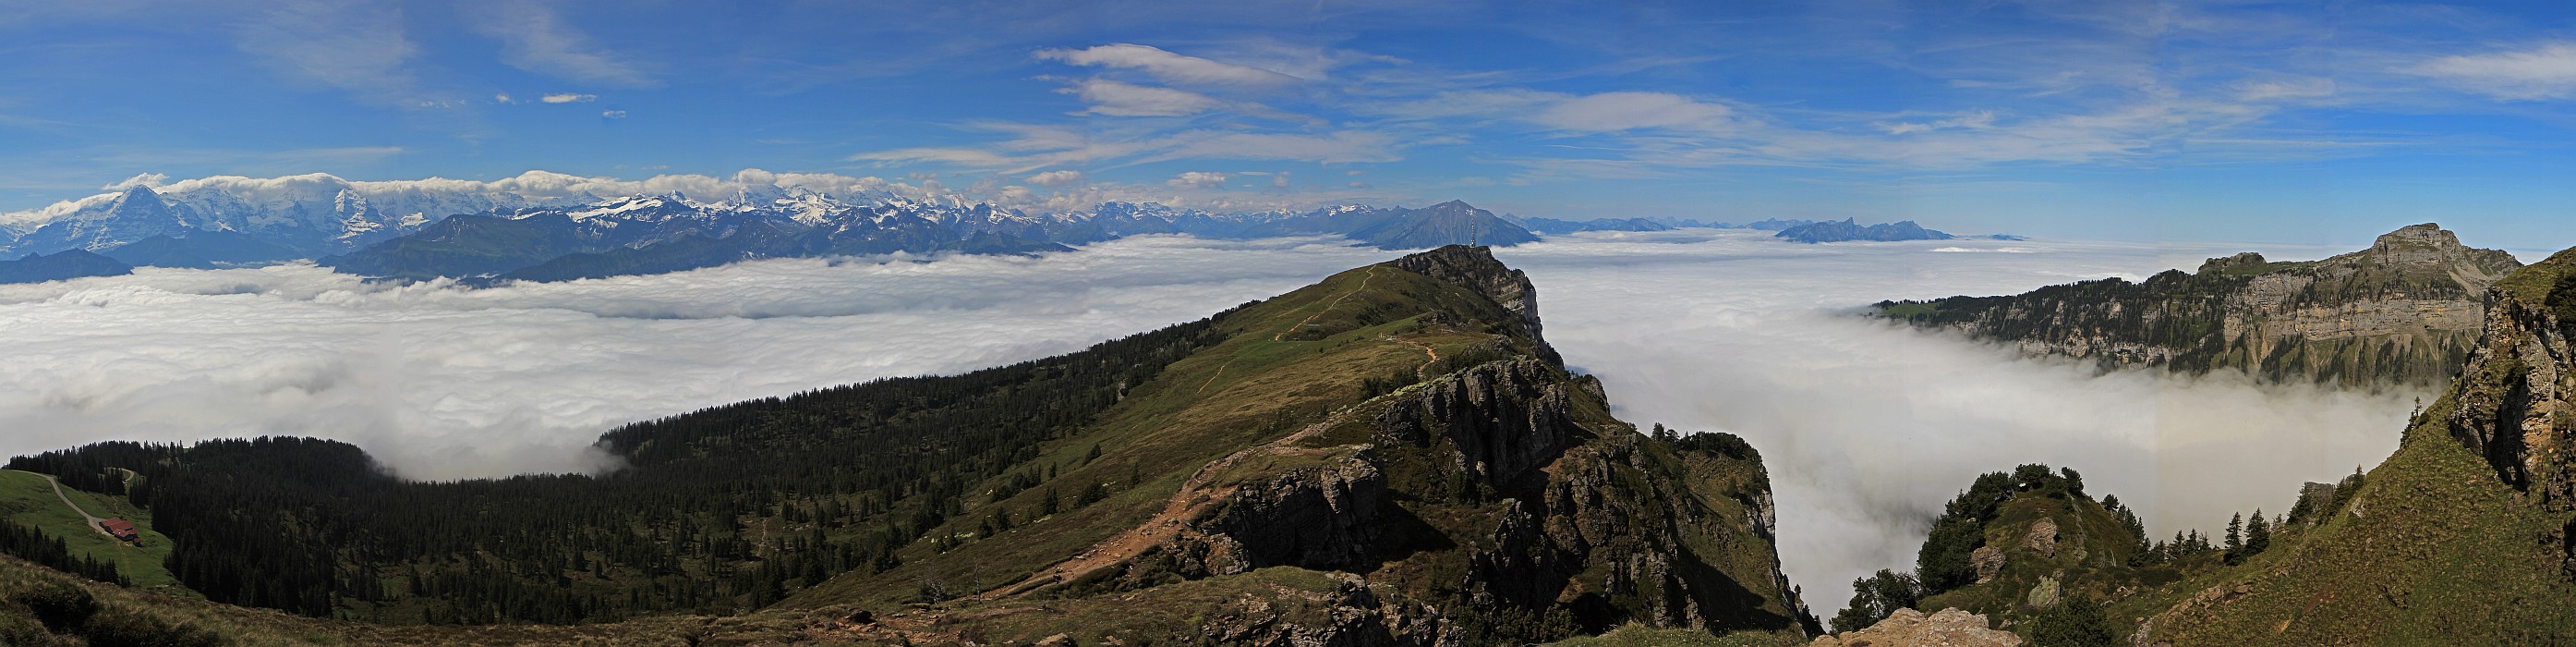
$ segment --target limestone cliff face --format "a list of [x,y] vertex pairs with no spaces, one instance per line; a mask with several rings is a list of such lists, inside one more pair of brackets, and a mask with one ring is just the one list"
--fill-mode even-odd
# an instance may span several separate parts
[[1538,359],[1487,363],[1426,385],[1420,393],[1385,409],[1374,421],[1383,434],[1402,441],[1421,443],[1436,438],[1449,440],[1458,450],[1459,467],[1488,485],[1502,486],[1529,475],[1533,469],[1549,464],[1581,433],[1574,420],[1568,384],[1550,375],[1557,370]]
[[2485,288],[2521,265],[2505,251],[2465,248],[2453,233],[2425,223],[2381,235],[2370,249],[2313,262],[2270,262],[2254,252],[2208,260],[2195,274],[2169,270],[2136,284],[2116,278],[2050,287],[2011,297],[1956,297],[1926,302],[1879,303],[1878,314],[2013,344],[2027,354],[2093,359],[2107,366],[2162,366],[2189,373],[2230,367],[2276,381],[2315,381],[2360,386],[2435,386],[2456,375],[2483,324]]
[[2532,275],[2520,285],[2491,289],[2487,295],[2484,335],[2451,394],[2455,408],[2445,422],[2452,436],[2488,462],[2506,484],[2535,496],[2540,502],[2559,510],[2576,509],[2576,463],[2571,463],[2569,450],[2576,441],[2576,377],[2576,358],[2572,358],[2568,336],[2572,322],[2565,316],[2576,307],[2576,274],[2560,275],[2554,258],[2550,265],[2531,268]]

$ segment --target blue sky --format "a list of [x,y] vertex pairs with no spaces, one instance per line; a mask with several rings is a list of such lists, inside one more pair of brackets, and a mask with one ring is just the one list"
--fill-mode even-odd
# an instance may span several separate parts
[[728,175],[745,168],[889,177],[1044,210],[1116,198],[1247,209],[1355,202],[1419,204],[1459,198],[1499,211],[1558,217],[1658,216],[1742,221],[1773,217],[1912,219],[1953,231],[2112,238],[2357,243],[2402,224],[2439,220],[2475,244],[2533,249],[2576,245],[2576,14],[2571,3],[1827,2],[1432,3],[818,2],[31,2],[0,0],[0,211],[36,208],[136,176],[335,174],[352,179],[501,178],[532,169],[633,179],[662,174]]

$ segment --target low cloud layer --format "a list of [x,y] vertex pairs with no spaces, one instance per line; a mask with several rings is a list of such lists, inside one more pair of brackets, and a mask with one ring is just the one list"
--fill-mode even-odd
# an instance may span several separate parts
[[[13,346],[0,378],[1,456],[106,439],[179,440],[270,434],[314,435],[356,442],[409,478],[440,479],[596,468],[585,447],[608,426],[727,402],[895,375],[950,373],[1075,350],[1095,341],[1196,318],[1395,254],[1308,240],[1233,242],[1140,236],[1040,258],[962,257],[926,262],[775,260],[667,275],[471,290],[440,284],[379,287],[305,265],[249,270],[143,270],[132,276],[0,287],[0,336]],[[1762,451],[1779,493],[1783,559],[1820,611],[1841,606],[1852,578],[1879,568],[1909,568],[1925,522],[1976,474],[2035,461],[2081,469],[2090,491],[2129,500],[2161,536],[2183,526],[2214,530],[2232,510],[2285,510],[2299,481],[2334,479],[2389,453],[2412,396],[2251,385],[2229,378],[2187,379],[2020,359],[2006,349],[1839,315],[1876,299],[2018,292],[2040,285],[2113,275],[2135,277],[2249,246],[2146,246],[2030,241],[1956,241],[1939,244],[1785,245],[1755,233],[1687,231],[1572,237],[1497,251],[1536,281],[1550,339],[1577,368],[1602,376],[1623,420],[1741,434]],[[2340,250],[2263,248],[2273,258],[2315,258]]]
[[[1880,299],[2016,293],[2041,285],[2118,275],[2132,278],[2250,247],[2230,245],[2150,246],[2018,241],[1965,241],[1941,244],[1782,245],[1759,234],[1696,235],[1678,231],[1546,242],[1497,252],[1537,283],[1548,334],[1570,363],[1602,377],[1621,418],[1635,424],[1736,432],[1762,452],[1777,490],[1783,560],[1811,605],[1828,615],[1848,600],[1851,580],[1882,567],[1908,571],[1931,517],[1978,474],[2035,462],[2078,469],[2094,497],[2112,493],[2139,510],[2153,533],[2167,537],[2178,528],[2219,529],[2232,511],[2286,512],[2300,482],[2333,480],[2392,452],[2413,394],[2370,394],[2305,387],[2256,387],[2241,377],[2179,378],[2138,370],[2099,375],[2087,365],[2021,359],[2008,349],[1840,314]],[[2319,258],[2340,250],[2267,247],[2261,250],[2277,259]]]
[[132,276],[0,287],[0,339],[10,340],[10,359],[0,367],[0,455],[15,455],[106,439],[173,441],[273,434],[318,436],[356,442],[407,478],[444,479],[593,468],[585,449],[606,427],[732,401],[890,376],[958,372],[1077,350],[1099,340],[1198,318],[1233,304],[1303,286],[1342,268],[1381,260],[1387,253],[1300,241],[1218,243],[1144,236],[1043,258],[961,257],[931,263],[775,260],[688,273],[473,290],[444,285],[376,286],[308,265],[221,271],[143,269]]

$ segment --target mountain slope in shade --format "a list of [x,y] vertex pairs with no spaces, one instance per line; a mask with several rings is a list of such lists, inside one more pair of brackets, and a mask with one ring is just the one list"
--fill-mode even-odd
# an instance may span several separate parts
[[[1853,218],[1842,221],[1809,222],[1785,225],[1774,237],[1794,242],[1813,244],[1830,242],[1869,241],[1885,242],[1923,240],[1948,240],[1954,237],[1944,232],[1926,229],[1909,220],[1863,226],[1857,224]],[[1766,223],[1756,223],[1747,227],[1759,229]]]
[[116,276],[132,273],[132,267],[107,257],[81,250],[68,250],[51,254],[31,254],[15,260],[0,261],[0,283],[34,283],[97,276]]
[[[594,636],[707,644],[766,640],[785,625],[807,640],[871,643],[1033,642],[1061,633],[1087,644],[1180,642],[1451,645],[1543,641],[1630,624],[1797,639],[1815,627],[1778,565],[1769,479],[1754,449],[1726,434],[1645,433],[1614,418],[1599,380],[1568,372],[1541,339],[1535,286],[1482,249],[1451,246],[1360,269],[1205,320],[1110,342],[1079,353],[957,376],[889,380],[739,403],[617,428],[598,445],[627,466],[616,474],[437,483],[399,482],[346,444],[294,439],[210,442],[187,448],[113,443],[12,460],[12,467],[68,475],[63,482],[131,497],[174,542],[170,570],[215,600],[389,623],[612,622],[582,627],[417,628],[279,619],[298,633],[389,641],[554,642]],[[714,622],[670,622],[668,616],[762,609]],[[236,627],[229,612],[205,625]]]
[[1151,205],[1106,204],[1099,213],[1059,217],[1033,217],[981,205],[967,210],[905,203],[854,207],[823,199],[783,200],[771,205],[704,203],[674,195],[623,199],[575,209],[547,209],[452,217],[406,235],[323,260],[321,264],[351,273],[409,279],[440,277],[546,281],[679,271],[751,259],[848,255],[1027,254],[1073,250],[1058,241],[1082,243],[1147,233],[1183,233],[1218,239],[1334,234],[1386,249],[1422,248],[1476,240],[1506,245],[1537,240],[1535,235],[1485,211],[1456,201],[1421,209],[1333,208],[1302,214],[1219,215],[1174,211]]
[[2021,295],[1881,302],[1874,314],[1928,327],[1957,329],[1977,338],[2014,344],[2026,353],[2094,359],[2105,366],[2161,366],[2184,373],[2239,368],[2266,380],[2331,382],[2349,385],[2428,387],[2446,383],[2461,367],[2479,332],[2485,288],[2521,264],[2505,251],[2464,247],[2451,232],[2424,223],[2381,235],[2370,249],[2309,262],[2272,262],[2253,252],[2208,260],[2196,273],[2168,270],[2137,284],[2114,278],[2041,288]]
[[1554,235],[1593,231],[1667,231],[1675,228],[1671,225],[1644,218],[1610,219],[1606,218],[1583,221],[1575,221],[1545,218],[1524,218],[1519,222],[1533,233]]
[[248,235],[227,231],[192,230],[171,234],[158,234],[138,241],[101,250],[99,254],[133,266],[146,266],[206,269],[255,265],[303,258],[304,254],[299,250]]

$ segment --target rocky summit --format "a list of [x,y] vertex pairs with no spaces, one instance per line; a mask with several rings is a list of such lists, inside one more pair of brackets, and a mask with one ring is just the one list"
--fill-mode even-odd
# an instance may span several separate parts
[[2157,366],[2191,374],[2221,369],[2241,370],[2270,381],[2321,382],[2354,386],[2428,388],[2446,383],[2462,366],[2483,322],[2485,288],[2522,265],[2505,251],[2464,247],[2453,233],[2430,223],[2405,227],[2379,237],[2371,248],[2316,261],[2276,262],[2251,252],[2207,260],[2194,272],[2170,270],[2133,283],[2117,277],[2041,288],[2021,295],[1880,302],[1874,315],[2013,345],[2028,354],[2088,359],[2106,367]]

